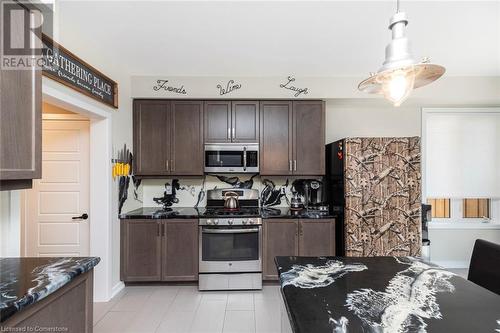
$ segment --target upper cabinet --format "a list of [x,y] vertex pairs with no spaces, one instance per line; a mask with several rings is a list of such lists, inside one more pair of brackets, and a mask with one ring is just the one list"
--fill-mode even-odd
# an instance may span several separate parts
[[171,161],[169,165],[170,174],[175,175],[203,175],[204,171],[203,158],[203,102],[197,101],[172,101],[171,136]]
[[260,134],[260,174],[265,175],[287,175],[316,176],[325,174],[324,156],[325,142],[325,118],[324,103],[320,101],[296,101],[292,102],[282,101],[265,101],[260,104],[261,113]]
[[324,102],[320,101],[293,101],[293,173],[296,175],[310,175],[312,176],[325,174],[325,115]]
[[286,175],[293,174],[292,149],[292,121],[293,117],[292,102],[284,101],[266,101],[260,103],[260,112],[261,116],[260,129],[260,174],[265,175]]
[[136,175],[148,177],[177,176],[200,176],[204,174],[204,158],[203,143],[260,143],[260,175],[271,175],[322,176],[325,172],[325,110],[323,101],[206,101],[184,100],[134,100],[134,150],[135,154],[134,169]]
[[255,143],[259,141],[259,102],[255,101],[206,101],[205,106],[204,126],[205,128],[205,143],[227,143],[232,142],[251,143]]
[[198,101],[137,100],[136,100],[135,99],[133,114],[135,170],[135,174],[141,176],[196,175],[203,175],[203,149],[202,145],[203,131],[203,103]]
[[[41,178],[41,110],[42,102],[41,79],[41,71],[33,67],[30,69],[26,68],[18,69],[0,70],[0,189],[5,190],[31,188],[32,179]],[[29,25],[24,25],[24,17],[12,16],[10,36],[13,43],[21,46],[24,42],[24,36],[28,34]],[[20,5],[18,9],[27,10]]]

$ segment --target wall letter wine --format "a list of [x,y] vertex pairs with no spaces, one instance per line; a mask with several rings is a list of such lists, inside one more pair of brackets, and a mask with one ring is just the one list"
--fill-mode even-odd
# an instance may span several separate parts
[[225,87],[224,87],[220,84],[216,85],[219,90],[219,95],[225,95],[230,93],[241,88],[243,86],[240,84],[238,84],[233,81],[232,79],[228,81]]

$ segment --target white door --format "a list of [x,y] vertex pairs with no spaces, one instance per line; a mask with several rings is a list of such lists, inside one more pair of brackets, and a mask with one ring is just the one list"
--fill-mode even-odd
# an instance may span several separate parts
[[42,179],[34,180],[32,189],[26,191],[24,246],[26,256],[84,256],[89,255],[89,229],[90,217],[82,218],[83,214],[90,215],[89,208],[89,120],[48,120],[44,119],[42,127]]

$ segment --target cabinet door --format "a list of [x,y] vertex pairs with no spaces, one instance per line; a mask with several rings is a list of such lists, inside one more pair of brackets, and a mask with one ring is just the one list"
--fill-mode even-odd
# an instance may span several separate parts
[[295,101],[293,105],[293,162],[294,174],[299,175],[325,175],[325,121],[324,102],[320,101]]
[[298,220],[288,219],[265,219],[263,222],[264,235],[263,258],[263,280],[278,280],[278,275],[276,265],[274,260],[276,256],[298,256]]
[[[30,71],[27,67],[16,69],[0,69],[0,177],[0,186],[4,189],[13,189],[30,186],[32,179],[41,178],[41,109],[42,105],[41,72],[33,66]],[[24,25],[24,16],[13,15],[10,24],[11,29],[9,34],[12,44],[23,45],[25,41],[25,37],[32,33],[28,31],[30,24]],[[19,10],[28,10],[20,5],[13,2],[12,6],[19,6]],[[4,33],[2,21],[0,33]],[[30,19],[35,19],[35,15],[30,15]],[[37,54],[33,49],[32,57]],[[37,28],[34,32],[39,33]]]
[[163,280],[168,281],[194,281],[198,280],[198,262],[199,258],[198,247],[198,219],[169,219],[164,221],[163,238],[163,248],[162,269]]
[[232,142],[238,142],[259,143],[259,102],[253,101],[232,101]]
[[147,101],[139,100],[134,101],[133,120],[134,150],[135,163],[134,164],[136,175],[168,175],[170,168],[170,146],[171,134],[170,130],[171,110],[171,101],[151,100]]
[[206,143],[216,143],[231,142],[231,102],[225,101],[205,101],[204,122],[204,138]]
[[305,219],[299,221],[299,256],[335,256],[335,223],[333,219]]
[[197,101],[172,101],[172,108],[171,135],[171,159],[169,164],[170,168],[171,175],[203,175],[204,171],[203,160],[203,102]]
[[260,104],[260,175],[285,175],[292,174],[292,103],[285,101],[265,101]]
[[162,244],[160,230],[161,220],[141,220],[130,219],[132,220],[121,220],[121,277],[123,281],[161,281],[161,254]]

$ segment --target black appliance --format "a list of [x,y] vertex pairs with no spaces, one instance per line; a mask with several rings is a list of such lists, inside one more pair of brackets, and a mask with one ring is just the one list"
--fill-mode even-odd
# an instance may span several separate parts
[[345,256],[345,240],[344,235],[345,231],[344,224],[344,209],[345,205],[344,190],[344,140],[340,140],[326,145],[325,149],[326,159],[325,157],[326,171],[324,179],[324,198],[329,207],[330,214],[336,216],[335,230],[336,234],[336,256]]

